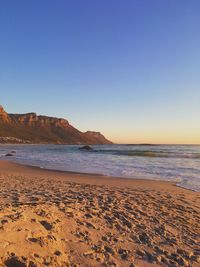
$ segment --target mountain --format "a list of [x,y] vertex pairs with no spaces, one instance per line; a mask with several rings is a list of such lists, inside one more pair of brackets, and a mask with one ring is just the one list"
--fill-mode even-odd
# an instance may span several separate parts
[[71,144],[111,144],[111,142],[104,137],[101,133],[92,131],[82,132],[70,125],[68,121],[64,119],[60,118],[51,117],[45,116],[39,116],[35,113],[19,114],[8,114],[1,105],[0,108],[0,143],[40,143]]

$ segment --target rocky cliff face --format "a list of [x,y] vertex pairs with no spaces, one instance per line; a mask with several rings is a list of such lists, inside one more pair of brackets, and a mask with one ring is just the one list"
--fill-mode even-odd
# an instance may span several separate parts
[[110,144],[111,142],[104,137],[101,133],[93,132],[89,131],[85,133],[82,132],[73,127],[67,120],[63,119],[45,116],[39,116],[35,113],[19,114],[10,114],[6,113],[2,106],[0,106],[0,137],[7,137],[16,138],[22,140],[25,142],[38,143],[46,143],[69,144]]
[[10,118],[8,114],[7,114],[4,109],[0,104],[0,121],[7,123],[10,122]]
[[69,126],[69,122],[68,121],[64,119],[60,119],[52,117],[44,116],[37,116],[37,114],[35,113],[28,113],[26,114],[9,114],[10,119],[11,117],[12,122],[25,125],[28,126],[36,126],[40,127],[44,126],[65,127]]

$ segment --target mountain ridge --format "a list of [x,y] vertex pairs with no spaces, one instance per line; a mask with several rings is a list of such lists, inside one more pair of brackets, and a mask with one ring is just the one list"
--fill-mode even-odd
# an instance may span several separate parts
[[92,131],[82,132],[71,125],[68,120],[61,118],[51,117],[43,115],[38,115],[33,112],[23,114],[19,114],[7,113],[4,109],[0,104],[0,141],[5,139],[5,143],[9,143],[9,137],[11,141],[12,140],[19,139],[23,143],[46,144],[92,144],[111,144],[112,142],[106,139],[100,132],[96,132]]

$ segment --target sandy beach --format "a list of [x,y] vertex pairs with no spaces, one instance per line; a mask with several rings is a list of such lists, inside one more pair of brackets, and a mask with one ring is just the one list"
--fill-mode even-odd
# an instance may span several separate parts
[[155,181],[126,179],[66,172],[43,170],[38,168],[24,166],[5,161],[0,161],[0,266],[27,266],[31,267],[48,266],[134,266],[200,266],[200,193],[177,187],[174,183]]

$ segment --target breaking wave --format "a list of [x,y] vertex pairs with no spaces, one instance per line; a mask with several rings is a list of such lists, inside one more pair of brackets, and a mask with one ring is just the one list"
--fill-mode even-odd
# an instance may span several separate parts
[[104,153],[109,154],[123,156],[142,157],[151,157],[168,158],[181,158],[200,159],[200,153],[181,153],[164,151],[146,150],[119,150],[94,150],[94,152],[100,153]]

